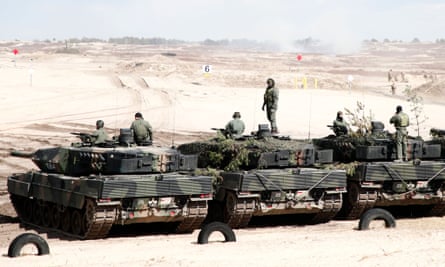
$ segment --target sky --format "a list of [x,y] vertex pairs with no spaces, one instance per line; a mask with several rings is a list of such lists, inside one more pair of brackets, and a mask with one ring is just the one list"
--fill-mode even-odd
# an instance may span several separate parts
[[353,1],[339,0],[311,0],[307,1],[291,0],[126,0],[3,0],[0,9],[0,40],[43,40],[48,39],[64,40],[70,38],[94,37],[106,40],[111,37],[157,37],[190,41],[202,41],[208,38],[213,40],[228,39],[248,39],[262,41],[276,41],[283,42],[310,37],[342,46],[353,45],[367,39],[411,41],[415,38],[425,41],[434,41],[438,38],[445,38],[445,1],[431,0],[357,0]]

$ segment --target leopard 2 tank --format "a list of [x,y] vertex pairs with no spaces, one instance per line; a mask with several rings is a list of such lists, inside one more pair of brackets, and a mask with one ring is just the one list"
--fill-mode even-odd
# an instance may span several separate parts
[[113,225],[125,225],[134,223],[177,222],[176,232],[190,232],[200,227],[208,212],[208,203],[212,198],[214,177],[194,174],[197,164],[197,155],[183,155],[175,149],[151,146],[134,146],[125,129],[121,131],[120,139],[100,146],[92,146],[85,134],[80,134],[82,142],[63,147],[42,148],[32,153],[13,152],[17,156],[29,156],[40,169],[9,175],[7,185],[12,203],[21,221],[28,225],[34,226],[51,231],[55,230],[80,239],[94,239],[106,237]]
[[410,214],[414,214],[422,216],[445,216],[445,165],[441,144],[441,139],[436,139],[425,141],[421,138],[408,137],[407,143],[406,160],[402,161],[396,160],[396,143],[393,135],[384,130],[384,124],[374,120],[370,133],[358,135],[353,134],[337,136],[332,135],[325,138],[312,139],[314,146],[320,149],[333,149],[334,153],[333,157],[334,161],[333,168],[347,169],[347,191],[343,197],[343,206],[338,218],[357,219],[368,209],[378,207],[396,210],[409,210]]
[[228,224],[233,228],[241,228],[247,226],[253,217],[259,217],[279,215],[306,214],[309,220],[305,219],[305,223],[323,223],[329,221],[339,212],[342,205],[342,194],[346,189],[346,174],[344,170],[332,170],[317,168],[317,165],[332,162],[332,150],[315,150],[314,146],[302,140],[293,140],[287,137],[272,135],[267,125],[259,125],[258,131],[250,135],[235,139],[229,139],[220,137],[207,141],[190,143],[179,146],[178,150],[185,154],[199,154],[198,166],[203,167],[209,166],[220,171],[214,199],[211,203],[209,216],[216,216],[211,220],[220,220]]

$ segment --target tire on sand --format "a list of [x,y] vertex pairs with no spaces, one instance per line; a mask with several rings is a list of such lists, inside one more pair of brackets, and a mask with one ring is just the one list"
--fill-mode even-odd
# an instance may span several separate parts
[[358,230],[368,230],[370,225],[371,221],[378,219],[380,219],[384,220],[386,229],[387,228],[392,228],[396,227],[396,223],[395,219],[391,213],[386,210],[379,208],[374,208],[365,212],[360,218]]
[[44,255],[49,254],[49,248],[48,244],[45,239],[38,235],[33,233],[25,233],[16,237],[10,244],[8,251],[8,256],[11,257],[17,257],[21,255],[21,251],[24,246],[28,244],[32,244],[36,246],[38,250],[38,255]]
[[214,232],[221,232],[225,238],[225,242],[235,242],[236,238],[235,234],[228,224],[227,226],[227,224],[220,222],[212,222],[202,227],[202,228],[198,236],[198,244],[207,244],[208,242],[209,236]]

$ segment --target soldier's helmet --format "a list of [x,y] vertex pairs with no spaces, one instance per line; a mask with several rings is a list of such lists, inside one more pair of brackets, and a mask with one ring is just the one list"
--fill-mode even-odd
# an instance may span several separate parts
[[398,113],[402,111],[402,106],[398,105],[396,108],[396,112]]
[[97,120],[96,122],[96,126],[99,128],[103,128],[104,126],[104,121],[102,120]]
[[267,79],[267,85],[270,87],[274,87],[275,86],[275,82],[272,78],[268,78],[270,79]]
[[241,118],[240,112],[234,112],[233,116],[231,117],[236,118]]

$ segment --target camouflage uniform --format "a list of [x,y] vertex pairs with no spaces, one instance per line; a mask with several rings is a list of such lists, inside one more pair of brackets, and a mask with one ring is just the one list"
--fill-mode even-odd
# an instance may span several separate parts
[[133,132],[135,140],[136,143],[139,144],[145,141],[152,141],[152,128],[149,122],[145,121],[140,113],[136,113],[135,118],[130,127],[130,128]]
[[100,128],[95,131],[94,131],[92,135],[97,138],[96,139],[94,143],[94,144],[105,143],[105,142],[108,138],[108,135],[104,129],[105,128]]
[[348,125],[344,120],[342,114],[343,114],[340,110],[338,113],[337,111],[337,116],[335,120],[333,122],[333,131],[335,132],[336,136],[346,135],[348,132]]
[[241,137],[245,129],[245,125],[243,121],[240,118],[241,116],[239,112],[235,112],[233,116],[233,120],[229,121],[226,125],[225,127],[225,131],[229,136],[233,138],[237,138]]
[[402,107],[398,106],[396,110],[396,114],[391,117],[390,122],[391,123],[393,123],[396,129],[396,135],[397,155],[397,159],[400,160],[407,160],[407,152],[406,154],[407,148],[407,131],[406,127],[410,126],[409,125],[409,116],[403,112],[402,111]]
[[271,129],[272,133],[277,133],[278,131],[277,125],[276,122],[276,112],[278,107],[278,103],[279,93],[277,88],[275,88],[275,83],[273,79],[268,79],[267,82],[267,86],[266,90],[264,94],[264,100],[262,108],[263,111],[265,106],[266,106],[267,115],[267,119],[268,119],[271,125]]
[[104,122],[101,120],[97,120],[96,123],[96,129],[92,134],[92,135],[95,139],[94,140],[94,144],[106,143],[104,142],[109,138],[108,135],[103,127],[104,127]]

